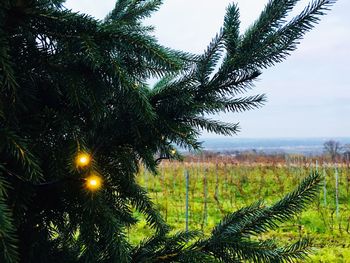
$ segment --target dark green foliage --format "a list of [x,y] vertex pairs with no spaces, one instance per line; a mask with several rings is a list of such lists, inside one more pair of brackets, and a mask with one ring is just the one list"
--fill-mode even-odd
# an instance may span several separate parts
[[15,229],[13,223],[12,214],[10,210],[5,201],[7,196],[7,190],[8,186],[4,179],[3,179],[2,175],[4,171],[4,167],[0,163],[0,262],[18,262],[17,239],[15,233]]
[[[211,237],[185,244],[195,237],[197,233],[180,233],[173,236],[168,235],[168,227],[144,191],[135,181],[135,176],[141,163],[156,172],[158,161],[164,158],[180,158],[179,153],[173,152],[175,144],[195,151],[200,149],[199,135],[202,129],[230,136],[238,131],[238,124],[224,123],[208,118],[207,114],[245,111],[261,106],[266,99],[263,95],[240,97],[246,90],[251,88],[262,69],[281,61],[295,48],[298,41],[317,21],[334,0],[316,0],[298,16],[289,21],[284,21],[297,1],[271,0],[255,24],[242,35],[239,30],[239,11],[236,5],[230,6],[224,19],[224,25],[203,54],[195,55],[162,47],[151,34],[153,28],[142,25],[142,20],[158,9],[162,1],[156,0],[119,0],[110,14],[103,21],[65,9],[63,0],[5,0],[0,2],[0,193],[0,262],[125,262],[152,262],[235,262],[247,259],[255,262],[290,260],[304,256],[306,243],[302,241],[289,247],[278,247],[271,241],[252,241],[247,237],[275,227],[276,222],[288,219],[302,208],[311,197],[315,177],[308,179],[297,191],[297,196],[292,194],[271,208],[263,208],[259,203],[228,216],[213,232]],[[132,207],[143,213],[156,234],[134,249],[127,241],[125,230],[136,223]],[[87,176],[93,172],[103,177],[103,189],[90,193],[85,186]],[[79,151],[88,151],[92,156],[93,163],[85,169],[77,168],[73,161]],[[160,81],[152,89],[146,84],[149,77],[160,77]],[[233,222],[229,220],[236,217],[240,220]]]

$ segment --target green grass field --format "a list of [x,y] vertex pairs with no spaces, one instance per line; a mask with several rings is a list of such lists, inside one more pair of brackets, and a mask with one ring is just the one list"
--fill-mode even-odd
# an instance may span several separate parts
[[[297,165],[293,166],[283,165],[259,165],[220,163],[213,162],[189,163],[165,162],[160,165],[160,174],[155,176],[142,169],[137,179],[148,191],[150,196],[158,207],[169,225],[173,227],[174,231],[185,230],[185,214],[186,188],[185,169],[189,174],[189,230],[200,229],[205,233],[209,234],[214,225],[225,215],[260,199],[265,200],[268,205],[276,201],[295,188],[300,181],[310,173],[313,168],[308,165]],[[310,262],[350,262],[350,171],[346,166],[338,168],[338,197],[339,209],[337,214],[336,203],[336,183],[334,167],[329,166],[324,169],[319,167],[319,172],[326,175],[326,187],[321,186],[319,198],[314,201],[305,212],[293,220],[282,224],[276,231],[272,231],[258,238],[275,238],[284,242],[290,242],[301,237],[307,237],[313,239],[314,253],[310,258]],[[141,215],[139,215],[140,221],[136,228],[130,230],[129,235],[131,241],[137,243],[152,232],[146,225]]]

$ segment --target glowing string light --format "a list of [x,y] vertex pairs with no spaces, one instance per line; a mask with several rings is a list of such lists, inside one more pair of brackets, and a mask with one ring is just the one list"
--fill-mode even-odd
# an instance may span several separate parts
[[171,149],[171,154],[174,155],[176,154],[176,150],[174,148],[172,151]]
[[85,167],[89,165],[91,161],[91,159],[92,159],[90,155],[86,153],[79,153],[76,158],[76,163],[77,167]]
[[97,174],[93,174],[86,178],[86,185],[87,189],[91,191],[95,191],[99,190],[102,186],[102,178],[96,175]]

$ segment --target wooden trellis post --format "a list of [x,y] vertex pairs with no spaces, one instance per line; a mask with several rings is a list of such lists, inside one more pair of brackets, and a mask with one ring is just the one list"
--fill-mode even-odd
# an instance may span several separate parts
[[204,206],[203,213],[202,230],[203,230],[205,225],[207,224],[207,168],[204,169],[203,182],[203,196]]
[[323,174],[324,182],[323,186],[324,200],[324,206],[327,206],[327,189],[326,187],[327,183],[326,174],[325,163],[323,163]]
[[336,193],[335,199],[336,197],[336,216],[338,219],[339,215],[339,175],[337,167],[337,164],[335,164],[335,188],[336,192],[335,195]]
[[186,202],[185,206],[186,204],[185,212],[186,224],[185,228],[186,232],[188,232],[189,224],[189,175],[188,170],[185,170],[186,186]]

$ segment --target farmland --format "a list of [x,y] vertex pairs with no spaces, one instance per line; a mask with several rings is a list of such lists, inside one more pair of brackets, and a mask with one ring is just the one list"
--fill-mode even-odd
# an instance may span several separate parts
[[[141,185],[146,188],[150,196],[161,212],[168,224],[176,231],[186,230],[186,194],[188,198],[188,230],[200,229],[207,235],[224,215],[263,198],[268,206],[283,197],[287,193],[295,188],[298,183],[311,172],[318,171],[322,176],[322,183],[320,187],[319,197],[299,216],[293,220],[281,224],[279,228],[257,238],[275,238],[284,242],[290,242],[301,237],[306,237],[313,240],[313,253],[309,262],[350,262],[350,171],[347,164],[343,163],[335,165],[321,160],[310,160],[301,157],[276,160],[269,162],[265,160],[245,161],[225,157],[206,158],[202,157],[188,158],[183,162],[171,162],[167,161],[160,164],[158,175],[152,175],[146,169],[141,169],[138,179]],[[130,240],[136,243],[151,233],[141,215],[137,215],[140,220],[136,228],[128,233]],[[188,174],[188,180],[186,184],[186,174]]]

